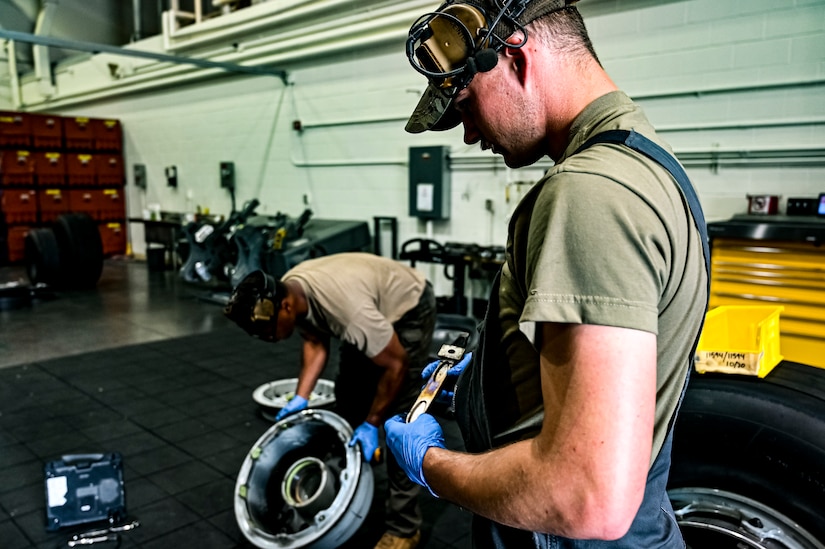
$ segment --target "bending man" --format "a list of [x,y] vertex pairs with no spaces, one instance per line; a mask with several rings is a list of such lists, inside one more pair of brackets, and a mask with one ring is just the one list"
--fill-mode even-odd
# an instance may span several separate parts
[[[379,427],[389,415],[409,409],[421,389],[420,373],[428,359],[436,314],[435,298],[430,284],[419,271],[390,259],[366,253],[342,253],[304,261],[287,272],[278,281],[260,271],[253,272],[238,284],[225,310],[226,315],[249,333],[266,341],[274,342],[289,338],[297,326],[303,341],[300,375],[295,395],[279,413],[275,420],[307,408],[311,393],[328,362],[331,336],[341,340],[339,367],[335,385],[336,411],[355,428],[351,444],[359,443],[366,459],[372,460],[379,445]],[[419,487],[409,480],[392,456],[388,456],[389,495],[386,504],[386,531],[376,549],[413,549],[420,540],[421,513],[417,499]]]

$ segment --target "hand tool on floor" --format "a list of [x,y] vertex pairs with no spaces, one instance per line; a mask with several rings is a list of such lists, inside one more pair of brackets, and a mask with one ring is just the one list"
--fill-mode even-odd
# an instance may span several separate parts
[[109,541],[119,541],[119,533],[131,530],[141,525],[136,519],[121,525],[105,528],[87,531],[73,535],[67,542],[67,547],[75,547],[94,544]]
[[469,339],[469,333],[462,332],[452,344],[443,344],[437,354],[439,362],[435,369],[429,378],[415,402],[408,413],[405,420],[408,424],[414,420],[427,411],[439,392],[450,368],[459,363],[465,354],[465,348]]

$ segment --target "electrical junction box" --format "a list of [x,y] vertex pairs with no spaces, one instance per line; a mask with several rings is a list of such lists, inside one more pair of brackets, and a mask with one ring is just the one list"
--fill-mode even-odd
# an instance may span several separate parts
[[409,215],[423,219],[444,220],[450,219],[450,198],[451,194],[450,173],[448,166],[449,148],[445,146],[432,146],[428,147],[411,147],[409,151]]
[[233,162],[220,162],[220,186],[227,189],[234,190],[235,186],[235,170]]
[[146,166],[143,164],[133,164],[134,178],[134,183],[137,188],[146,189],[147,187],[147,181]]

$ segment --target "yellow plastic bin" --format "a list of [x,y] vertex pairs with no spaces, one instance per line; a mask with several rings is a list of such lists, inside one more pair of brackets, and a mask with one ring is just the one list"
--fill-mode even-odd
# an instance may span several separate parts
[[763,378],[784,358],[780,353],[780,340],[779,317],[785,307],[779,306],[720,306],[706,313],[705,323],[698,345],[695,360],[695,368],[698,373],[716,372],[758,376]]

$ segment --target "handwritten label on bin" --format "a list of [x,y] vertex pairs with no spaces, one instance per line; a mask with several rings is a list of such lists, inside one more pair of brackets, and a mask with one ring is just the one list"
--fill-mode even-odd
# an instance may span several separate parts
[[696,352],[695,367],[696,371],[700,373],[709,372],[715,372],[750,375],[758,375],[759,367],[764,353],[753,353],[726,351],[700,351]]

